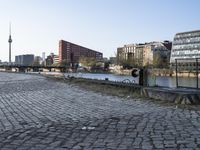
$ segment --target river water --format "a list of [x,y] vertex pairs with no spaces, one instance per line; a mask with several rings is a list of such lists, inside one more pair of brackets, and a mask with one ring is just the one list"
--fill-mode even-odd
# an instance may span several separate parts
[[[138,77],[136,78],[131,77],[133,76],[123,75],[109,74],[91,73],[65,73],[65,76],[72,76],[80,78],[96,79],[101,80],[105,80],[105,78],[106,78],[111,81],[125,82],[138,83],[139,79]],[[158,76],[156,77],[152,77],[148,78],[148,83],[150,86],[154,86],[156,85],[158,86],[169,87],[173,88],[176,87],[176,78],[174,77],[168,77]],[[179,77],[178,80],[178,85],[181,86],[187,87],[191,87],[195,88],[197,83],[195,82],[197,81],[196,78],[190,77]],[[200,82],[199,80],[199,84],[200,86]]]

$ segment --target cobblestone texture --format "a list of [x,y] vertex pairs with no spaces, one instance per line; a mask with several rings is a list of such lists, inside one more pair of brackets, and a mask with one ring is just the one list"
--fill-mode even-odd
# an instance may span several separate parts
[[6,73],[0,72],[0,150],[7,150],[15,149],[20,150],[38,150],[42,149],[49,150],[67,150],[69,149],[80,150],[84,149],[89,150],[102,150],[107,149],[111,150],[144,149],[148,150],[153,149],[167,149],[171,150],[176,149],[200,149],[200,111],[176,108],[175,106],[165,106],[153,103],[152,101],[142,101],[138,98],[133,99],[129,99],[106,95],[85,90],[76,86],[50,80],[40,76]]

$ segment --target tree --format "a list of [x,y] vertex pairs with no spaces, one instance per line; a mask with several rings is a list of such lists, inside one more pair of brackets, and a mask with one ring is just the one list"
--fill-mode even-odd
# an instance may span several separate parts
[[87,57],[81,56],[79,59],[79,64],[80,62],[82,66],[87,67],[91,67],[95,65],[97,64],[95,63],[97,63],[95,58],[91,57]]
[[69,64],[66,59],[64,59],[58,64],[61,66],[69,66]]
[[169,65],[167,60],[169,59],[165,56],[161,55],[161,53],[155,53],[153,57],[153,66],[157,68],[165,68],[169,66],[167,65]]
[[61,67],[59,66],[63,67],[67,67],[71,65],[66,61],[68,60],[65,59],[60,62],[52,64],[52,66]]

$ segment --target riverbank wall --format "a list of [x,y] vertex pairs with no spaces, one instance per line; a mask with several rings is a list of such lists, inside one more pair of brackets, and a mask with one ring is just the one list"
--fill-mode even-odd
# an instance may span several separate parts
[[[189,105],[195,105],[200,104],[200,92],[199,90],[189,89],[180,89],[157,87],[151,87],[139,86],[141,85],[131,83],[115,82],[107,80],[102,80],[88,79],[71,77],[59,76],[55,76],[57,77],[53,77],[53,79],[56,79],[61,80],[68,83],[69,84],[77,84],[85,89],[87,88],[103,93],[114,95],[130,97],[135,97],[139,96],[140,97],[144,97],[161,101],[166,102],[178,104]],[[48,75],[49,78],[52,78],[52,75],[50,76]]]

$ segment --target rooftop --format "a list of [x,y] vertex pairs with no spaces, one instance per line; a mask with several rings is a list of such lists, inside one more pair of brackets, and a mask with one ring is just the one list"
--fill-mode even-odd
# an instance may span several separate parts
[[182,32],[176,33],[176,35],[182,34],[193,33],[200,32],[200,30],[196,30],[192,31]]

